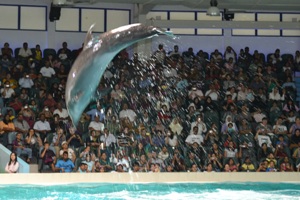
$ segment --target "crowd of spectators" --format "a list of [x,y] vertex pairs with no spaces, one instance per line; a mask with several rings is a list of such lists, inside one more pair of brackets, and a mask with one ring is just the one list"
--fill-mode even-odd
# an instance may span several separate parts
[[162,43],[149,59],[141,59],[141,54],[135,53],[130,58],[126,49],[122,50],[109,65],[102,78],[96,93],[97,98],[87,107],[75,128],[66,109],[64,94],[68,73],[74,60],[80,53],[82,49],[71,51],[65,41],[60,50],[41,50],[39,44],[31,50],[26,42],[21,49],[13,51],[6,42],[1,52],[1,99],[0,142],[29,163],[38,161],[40,171],[50,170],[54,172],[187,172],[210,172],[265,171],[269,172],[280,171],[300,171],[300,126],[299,105],[296,100],[297,88],[295,82],[295,72],[300,71],[300,54],[298,50],[294,55],[281,53],[279,48],[267,55],[255,50],[252,54],[247,46],[237,53],[229,45],[223,54],[217,50],[211,53],[200,50],[195,53],[192,47],[182,53],[176,44],[171,52],[166,52]]

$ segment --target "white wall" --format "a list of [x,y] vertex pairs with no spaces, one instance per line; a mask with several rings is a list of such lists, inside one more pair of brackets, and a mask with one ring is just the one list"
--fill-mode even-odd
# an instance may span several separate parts
[[[283,53],[290,53],[294,54],[295,51],[300,49],[300,37],[265,37],[231,36],[231,30],[225,28],[223,36],[179,36],[179,39],[174,40],[170,39],[163,41],[165,37],[158,37],[153,39],[152,49],[149,51],[154,51],[157,47],[158,43],[164,43],[167,50],[172,48],[175,42],[180,46],[181,51],[185,51],[189,47],[193,47],[195,52],[201,49],[207,52],[211,52],[215,49],[219,49],[222,53],[227,45],[232,46],[238,54],[240,48],[244,48],[245,46],[249,46],[252,53],[256,49],[266,54],[274,52],[275,48],[280,48]],[[4,0],[0,0],[0,4],[21,5],[33,5],[48,6],[47,23],[47,31],[32,31],[10,30],[0,30],[0,48],[4,42],[9,42],[12,48],[20,47],[24,41],[28,42],[30,47],[34,47],[36,44],[40,44],[42,49],[47,48],[53,48],[57,49],[60,48],[63,41],[68,42],[70,49],[76,49],[81,47],[85,37],[85,33],[69,32],[55,32],[55,22],[50,22],[48,19],[50,8],[50,4],[51,0],[28,0],[24,1],[20,0],[12,0],[8,1]],[[133,10],[134,6],[127,4],[111,4],[100,3],[91,5],[87,4],[79,4],[78,7],[88,7],[129,9]],[[165,9],[173,10],[184,9],[180,7],[174,7],[172,8],[164,6],[156,6],[154,10]]]
[[157,49],[158,44],[160,43],[164,44],[165,49],[169,51],[173,48],[174,44],[178,44],[181,52],[186,51],[189,47],[193,47],[195,53],[201,49],[209,53],[213,52],[216,49],[223,53],[224,53],[226,46],[230,46],[238,53],[241,48],[248,46],[250,49],[250,53],[253,53],[256,49],[265,54],[272,53],[278,48],[282,49],[281,50],[281,54],[286,53],[290,53],[294,55],[296,50],[300,50],[300,37],[257,37],[241,36],[231,36],[231,30],[224,30],[224,36],[179,36],[178,39],[171,39],[167,37],[157,37],[153,39],[152,49]]

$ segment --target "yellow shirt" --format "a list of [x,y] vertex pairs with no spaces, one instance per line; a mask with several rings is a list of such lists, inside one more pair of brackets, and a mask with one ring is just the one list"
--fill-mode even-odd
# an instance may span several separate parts
[[254,165],[252,164],[248,164],[250,165],[243,164],[242,167],[243,171],[244,170],[254,171],[255,169]]
[[37,50],[35,52],[35,59],[40,61],[41,59],[42,61],[42,52]]

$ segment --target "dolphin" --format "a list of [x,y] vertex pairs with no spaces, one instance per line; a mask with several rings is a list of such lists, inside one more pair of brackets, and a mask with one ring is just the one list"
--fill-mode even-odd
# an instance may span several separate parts
[[92,36],[92,30],[94,25],[91,26],[87,33],[82,51],[73,64],[68,76],[66,87],[65,96],[66,106],[70,117],[75,128],[81,116],[81,115],[92,99],[95,95],[96,89],[108,65],[111,61],[121,50],[130,46],[133,44],[145,39],[150,38],[159,34],[164,34],[172,36],[172,33],[153,26],[147,26],[137,23],[139,24],[131,24],[117,28],[97,36]]

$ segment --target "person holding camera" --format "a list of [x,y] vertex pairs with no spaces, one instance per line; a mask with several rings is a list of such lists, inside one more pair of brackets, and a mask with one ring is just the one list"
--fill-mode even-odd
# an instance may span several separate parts
[[194,135],[194,127],[195,127],[199,128],[197,130],[197,135],[201,135],[203,138],[205,131],[206,133],[207,129],[205,122],[204,124],[202,117],[203,118],[201,115],[198,115],[197,118],[197,120],[191,123],[191,126],[190,135]]
[[27,72],[24,72],[23,77],[19,79],[18,83],[19,83],[20,88],[31,89],[32,86],[34,85],[33,80],[32,80]]
[[16,95],[14,89],[11,88],[11,85],[9,81],[5,81],[4,86],[0,91],[4,102],[4,105],[10,101],[12,97],[14,97]]
[[[48,165],[50,166],[53,172],[55,172],[55,166],[54,166],[56,162],[56,156],[55,152],[52,152],[54,151],[50,149],[50,146],[48,142],[46,142],[44,143],[44,147],[41,151],[41,153],[40,157],[42,160],[43,164]],[[41,173],[42,165],[41,168],[39,170]]]
[[69,132],[70,134],[66,137],[68,138],[66,138],[69,145],[71,147],[75,149],[80,147],[83,146],[83,142],[84,143],[82,139],[79,134],[76,133],[74,128],[69,128]]

